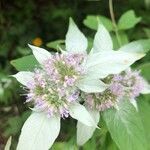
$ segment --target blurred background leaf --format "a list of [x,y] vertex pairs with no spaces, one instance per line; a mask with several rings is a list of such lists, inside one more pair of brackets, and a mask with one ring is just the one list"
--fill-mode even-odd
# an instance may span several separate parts
[[59,49],[61,46],[62,43],[63,45],[65,41],[63,40],[57,40],[55,41],[54,41],[47,43],[47,47],[54,49],[58,51],[59,51]]
[[120,18],[118,22],[118,29],[120,30],[124,30],[132,28],[138,23],[141,21],[141,17],[136,17],[135,12],[132,10],[128,10],[130,11],[125,12]]
[[146,80],[150,81],[150,63],[143,63],[145,64],[141,64],[138,68],[141,72],[141,73],[145,79],[148,79]]
[[24,56],[24,57],[13,60],[10,62],[12,66],[13,66],[17,69],[15,70],[22,71],[30,71],[34,69],[35,67],[39,65],[39,64],[33,55],[28,55],[30,56]]
[[100,22],[101,23],[108,29],[106,30],[112,31],[113,30],[113,26],[111,20],[108,18],[104,16],[98,15],[99,16],[89,15],[83,20],[84,25],[92,29],[97,30],[98,24],[98,19]]

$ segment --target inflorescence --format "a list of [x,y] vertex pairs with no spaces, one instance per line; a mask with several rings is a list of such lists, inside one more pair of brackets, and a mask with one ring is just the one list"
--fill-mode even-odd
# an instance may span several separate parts
[[92,93],[90,94],[82,93],[82,97],[85,101],[87,106],[88,106],[92,109],[96,109],[100,111],[104,111],[106,109],[113,107],[117,102],[126,98],[130,100],[130,99],[134,99],[139,96],[140,92],[143,90],[144,86],[144,79],[141,77],[139,72],[137,71],[133,71],[130,69],[128,70],[121,73],[121,74],[110,76],[103,80],[108,84],[109,84],[109,88],[104,91],[105,92],[99,93]]
[[81,64],[84,60],[86,56],[83,54],[60,54],[56,53],[58,54],[52,55],[49,59],[45,61],[41,67],[34,70],[34,80],[29,82],[27,87],[28,89],[27,98],[26,102],[31,102],[34,104],[34,108],[41,111],[45,111],[49,117],[50,117],[56,114],[60,114],[64,118],[69,117],[69,105],[76,100],[77,102],[81,92],[81,96],[85,102],[86,105],[92,109],[96,109],[100,111],[104,111],[104,110],[112,107],[119,101],[124,99],[125,97],[129,99],[135,99],[140,93],[144,87],[143,79],[138,71],[133,71],[130,69],[119,74],[115,75],[111,75],[105,78],[104,82],[110,86],[103,92],[99,93],[88,93],[82,92],[77,88],[76,84],[81,77],[85,73],[83,68]]
[[34,108],[41,111],[45,111],[49,117],[60,114],[62,116],[61,117],[65,118],[69,116],[69,110],[68,108],[71,102],[77,101],[80,93],[79,89],[76,86],[76,84],[80,78],[84,73],[84,71],[81,65],[86,55],[82,54],[60,54],[56,53],[58,54],[52,55],[49,59],[45,61],[41,67],[42,68],[35,69],[34,74],[34,80],[30,82],[29,82],[27,87],[28,89],[27,98],[26,102],[31,102],[34,104]]

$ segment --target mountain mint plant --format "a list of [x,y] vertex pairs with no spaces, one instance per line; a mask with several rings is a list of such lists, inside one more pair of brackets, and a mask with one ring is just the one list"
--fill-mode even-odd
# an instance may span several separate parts
[[[145,82],[138,72],[133,72],[130,70],[126,71],[134,62],[145,56],[145,54],[137,51],[135,44],[132,51],[129,51],[125,46],[117,51],[113,51],[113,46],[110,35],[103,25],[99,25],[98,30],[95,36],[92,49],[88,55],[87,50],[87,39],[81,32],[73,21],[74,20],[70,19],[69,28],[66,37],[65,44],[66,48],[59,53],[52,54],[45,50],[45,49],[29,45],[33,53],[39,64],[33,71],[23,71],[19,72],[13,76],[26,88],[26,103],[29,103],[31,111],[33,111],[31,115],[24,124],[22,129],[17,148],[17,150],[47,150],[51,147],[58,135],[60,130],[60,118],[65,119],[70,116],[73,118],[78,120],[77,131],[77,140],[79,145],[84,144],[92,135],[99,121],[99,111],[103,111],[108,108],[113,107],[117,104],[118,101],[122,100],[124,96],[127,96],[134,100],[145,88]],[[80,104],[80,99],[85,101],[84,105]],[[83,132],[83,128],[88,129],[84,131],[88,133]]]

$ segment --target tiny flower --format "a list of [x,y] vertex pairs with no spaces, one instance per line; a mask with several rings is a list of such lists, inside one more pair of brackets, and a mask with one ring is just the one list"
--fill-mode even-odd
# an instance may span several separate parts
[[124,88],[122,84],[118,83],[113,83],[110,85],[110,89],[113,94],[119,97],[123,96],[124,94]]
[[65,76],[65,82],[64,80],[65,84],[65,85],[72,86],[73,86],[76,80],[76,77],[75,76],[71,77]]
[[80,92],[78,91],[76,91],[69,96],[68,97],[68,101],[71,101],[69,102],[74,101],[78,100]]

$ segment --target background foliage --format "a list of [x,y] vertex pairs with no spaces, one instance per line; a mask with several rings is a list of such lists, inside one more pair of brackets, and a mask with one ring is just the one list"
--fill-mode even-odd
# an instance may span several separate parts
[[[0,0],[0,149],[2,149],[10,135],[12,137],[12,143],[11,150],[16,149],[15,148],[20,130],[25,120],[29,116],[30,112],[26,105],[24,105],[25,98],[19,84],[8,75],[16,73],[16,69],[11,66],[13,65],[17,69],[28,70],[33,69],[33,66],[38,62],[31,56],[27,56],[23,58],[12,61],[11,60],[31,54],[31,50],[27,47],[27,42],[37,46],[41,46],[51,51],[58,51],[58,44],[62,44],[68,25],[68,18],[71,16],[89,39],[89,47],[91,47],[92,39],[97,28],[97,17],[102,22],[111,33],[114,44],[114,48],[118,48],[119,46],[134,40],[137,40],[146,38],[150,38],[150,0],[113,0],[114,8],[114,12],[117,24],[115,29],[113,25],[110,16],[108,1],[106,0],[95,1],[69,0],[64,1],[60,0],[33,0],[27,1],[23,0],[17,1],[19,0]],[[93,138],[80,149],[89,150],[101,149],[104,150],[117,150],[119,149],[113,141],[108,131],[102,118],[100,125],[102,130],[96,130]],[[57,141],[52,148],[52,150],[58,150],[63,149],[70,150],[74,150],[78,149],[75,143],[75,130],[76,122],[70,119],[63,120],[62,129]],[[150,140],[150,96],[146,95],[147,96],[141,96],[138,101],[139,107],[139,111],[144,127],[147,136],[147,140]],[[136,63],[134,67],[137,67],[142,70],[142,75],[150,81],[150,53],[148,53],[146,57]],[[116,29],[118,31],[120,43],[115,35],[115,34]],[[104,116],[108,115],[116,112],[107,112]],[[30,61],[30,65],[26,63]]]

